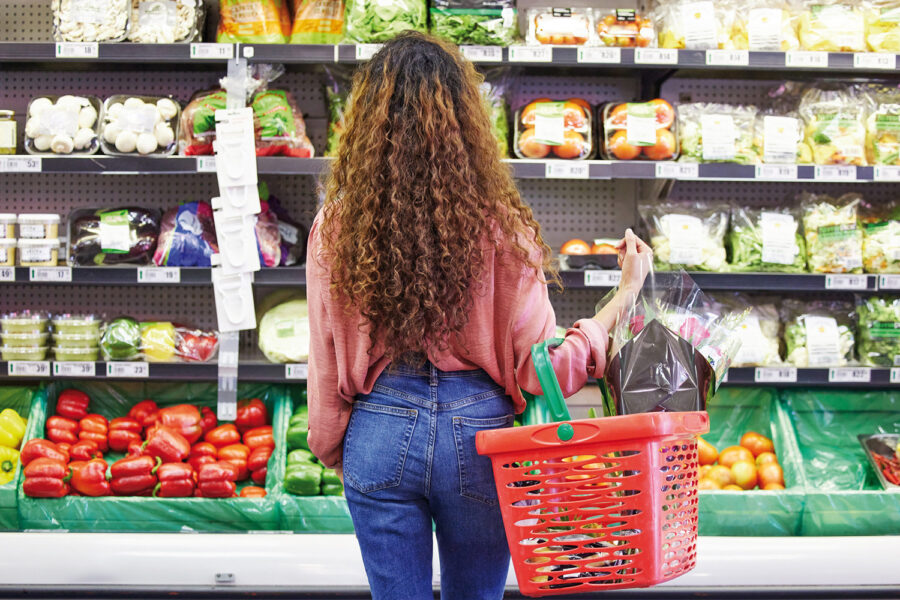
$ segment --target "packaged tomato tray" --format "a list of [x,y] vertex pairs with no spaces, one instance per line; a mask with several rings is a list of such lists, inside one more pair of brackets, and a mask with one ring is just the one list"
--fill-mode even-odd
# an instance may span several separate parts
[[542,98],[533,101],[517,111],[514,146],[516,157],[527,159],[536,159],[551,158],[573,160],[586,159],[594,156],[592,106],[583,99],[576,98],[560,101],[555,101],[548,98]]
[[653,99],[648,102],[607,104],[602,109],[601,121],[603,125],[603,134],[601,152],[603,158],[611,160],[650,160],[657,161],[676,159],[678,152],[675,115],[673,107],[664,99]]

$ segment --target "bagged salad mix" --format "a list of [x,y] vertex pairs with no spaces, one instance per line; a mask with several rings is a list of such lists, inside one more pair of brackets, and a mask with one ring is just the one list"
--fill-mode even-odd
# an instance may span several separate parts
[[345,65],[330,65],[324,67],[326,76],[325,95],[329,121],[328,125],[327,136],[326,156],[332,156],[336,154],[340,138],[345,128],[344,115],[347,109],[352,79],[353,69]]
[[897,201],[882,203],[875,205],[864,203],[859,214],[863,232],[863,243],[862,256],[864,270],[869,273],[900,273],[900,206]]
[[658,37],[659,48],[667,48],[700,50],[711,49],[734,49],[732,41],[732,30],[735,19],[735,10],[730,4],[723,2],[713,2],[709,0],[676,0],[659,5],[654,15]]
[[797,33],[798,12],[790,5],[789,0],[749,0],[738,5],[731,33],[731,44],[734,48],[755,51],[786,51],[799,49],[800,44]]
[[345,14],[345,32],[346,40],[351,43],[383,43],[402,32],[408,30],[427,31],[427,13],[425,0],[347,0]]
[[729,207],[724,204],[680,203],[665,202],[656,204],[644,204],[638,207],[648,232],[656,267],[663,270],[672,270],[681,267],[691,270],[706,271],[727,271],[726,254],[724,239],[728,227],[729,215]]
[[758,114],[755,123],[754,145],[763,163],[768,164],[809,164],[813,162],[812,150],[804,138],[803,123],[797,112],[768,109]]
[[869,95],[862,93],[860,86],[826,85],[819,85],[808,88],[802,95],[799,106],[799,113],[804,121],[805,133],[805,140],[812,150],[813,162],[820,165],[866,165],[866,119],[870,106]]
[[431,33],[459,45],[491,45],[508,46],[514,42],[518,30],[515,0],[431,0],[430,5]]
[[753,106],[730,105],[709,103],[691,103],[677,106],[678,127],[681,146],[681,162],[732,162],[742,164],[758,164],[760,160],[759,148],[754,142],[755,121],[758,109]]
[[801,49],[806,50],[840,52],[862,52],[866,50],[865,31],[865,17],[860,3],[849,3],[844,0],[803,0],[801,4],[802,10],[799,21],[798,33]]
[[856,310],[859,321],[859,340],[857,348],[860,361],[866,365],[880,367],[889,367],[900,366],[900,298],[891,297],[859,296],[857,300]]
[[219,7],[220,14],[216,42],[223,43],[281,44],[289,41],[291,29],[290,14],[287,0],[220,0]]
[[734,207],[731,213],[731,227],[728,237],[731,269],[739,271],[757,271],[802,272],[806,270],[806,256],[804,239],[801,233],[799,219],[791,208],[764,208]]
[[895,0],[870,0],[865,6],[865,20],[866,42],[869,50],[873,52],[886,52],[895,53],[900,52],[900,4]]
[[340,42],[344,33],[344,12],[345,8],[343,0],[295,0],[290,40],[291,44],[335,44]]
[[786,363],[801,368],[821,368],[846,366],[853,362],[855,315],[852,303],[844,301],[814,301],[806,303],[793,299],[788,299],[782,303],[782,319],[785,324],[785,334]]
[[874,86],[871,90],[870,95],[872,108],[866,120],[867,137],[866,142],[866,156],[869,163],[875,165],[900,165],[900,89],[881,86]]
[[479,87],[491,121],[492,128],[502,155],[506,157],[509,153],[509,108],[504,97],[509,81],[509,69],[501,68],[490,69],[485,71],[485,80]]
[[737,293],[721,300],[729,310],[743,315],[737,330],[741,345],[732,362],[732,367],[778,366],[783,363],[780,356],[780,336],[781,322],[775,302],[757,298],[751,299],[743,294]]
[[809,270],[814,273],[862,273],[863,233],[858,221],[858,213],[861,197],[857,194],[846,194],[837,199],[828,196],[805,193],[800,196]]

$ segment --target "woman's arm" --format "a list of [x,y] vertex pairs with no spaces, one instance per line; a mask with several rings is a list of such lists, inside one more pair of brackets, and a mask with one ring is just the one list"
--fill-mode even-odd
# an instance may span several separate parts
[[635,235],[630,227],[616,246],[619,251],[618,263],[622,271],[622,278],[616,295],[593,318],[610,331],[614,326],[619,314],[633,304],[651,267],[652,259],[652,251],[646,243]]

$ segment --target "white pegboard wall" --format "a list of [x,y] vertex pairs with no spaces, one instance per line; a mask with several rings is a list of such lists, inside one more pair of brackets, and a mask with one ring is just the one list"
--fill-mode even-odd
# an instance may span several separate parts
[[617,78],[586,74],[582,71],[568,71],[558,74],[534,74],[520,71],[505,96],[514,116],[515,111],[537,98],[565,99],[575,97],[581,98],[594,105],[609,102],[634,100],[638,91],[638,79],[622,77]]

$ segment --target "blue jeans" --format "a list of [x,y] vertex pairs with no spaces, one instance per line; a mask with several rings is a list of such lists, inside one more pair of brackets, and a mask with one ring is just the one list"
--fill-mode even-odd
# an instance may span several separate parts
[[476,454],[475,432],[513,425],[513,402],[483,370],[442,372],[428,362],[422,369],[401,366],[385,372],[378,378],[371,394],[356,397],[344,441],[343,460],[345,491],[374,600],[433,600],[432,579],[432,522],[439,550],[442,600],[499,600],[503,595],[510,559],[489,458]]

